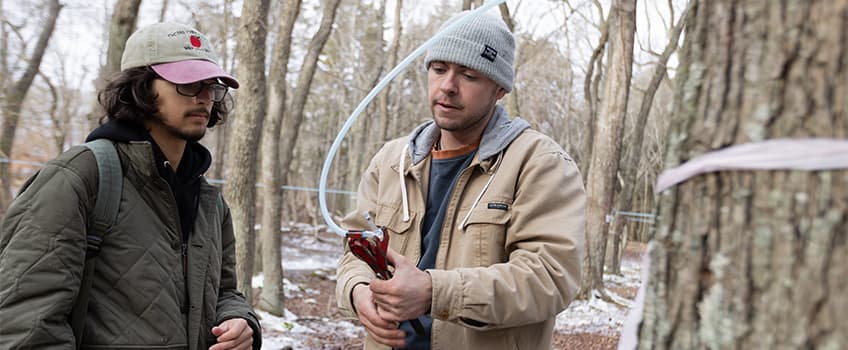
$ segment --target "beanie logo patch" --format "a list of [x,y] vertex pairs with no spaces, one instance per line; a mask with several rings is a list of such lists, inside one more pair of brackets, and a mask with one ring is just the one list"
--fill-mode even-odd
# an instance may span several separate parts
[[495,49],[488,45],[484,45],[484,49],[480,56],[491,62],[495,62],[498,53]]

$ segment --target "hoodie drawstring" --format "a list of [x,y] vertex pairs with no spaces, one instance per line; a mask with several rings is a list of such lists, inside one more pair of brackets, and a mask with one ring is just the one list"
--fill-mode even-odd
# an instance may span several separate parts
[[409,148],[409,144],[405,144],[400,156],[399,169],[399,181],[401,189],[402,200],[403,208],[403,221],[406,222],[410,220],[409,213],[409,208],[407,192],[405,184],[405,171],[404,167],[406,154]]
[[501,151],[495,161],[495,162],[490,170],[490,174],[489,178],[484,186],[481,191],[475,199],[471,207],[466,215],[457,228],[459,230],[463,230],[467,223],[473,211],[476,207],[484,194],[493,180],[497,169],[503,155],[503,151]]

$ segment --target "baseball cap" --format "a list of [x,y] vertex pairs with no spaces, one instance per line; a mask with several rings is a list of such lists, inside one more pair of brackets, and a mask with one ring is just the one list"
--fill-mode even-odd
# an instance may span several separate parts
[[237,80],[227,73],[218,65],[215,51],[206,36],[193,28],[179,24],[168,22],[161,22],[144,27],[132,34],[128,39],[121,60],[121,70],[138,67],[149,66],[162,78],[176,84],[186,84],[213,78],[218,78],[231,88],[238,88],[239,84]]

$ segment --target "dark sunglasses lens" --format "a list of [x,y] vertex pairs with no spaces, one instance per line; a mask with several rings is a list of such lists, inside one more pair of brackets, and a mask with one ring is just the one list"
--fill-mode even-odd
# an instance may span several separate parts
[[176,84],[177,92],[183,95],[191,97],[197,96],[205,85],[201,82],[185,84]]
[[209,86],[210,92],[211,90],[212,100],[215,102],[221,102],[224,98],[227,92],[227,87],[221,84],[212,84]]

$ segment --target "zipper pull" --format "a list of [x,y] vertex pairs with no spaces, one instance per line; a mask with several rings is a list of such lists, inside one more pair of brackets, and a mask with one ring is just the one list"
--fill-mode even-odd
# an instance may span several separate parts
[[181,246],[181,253],[183,257],[187,257],[187,253],[188,247],[186,243],[182,243]]

